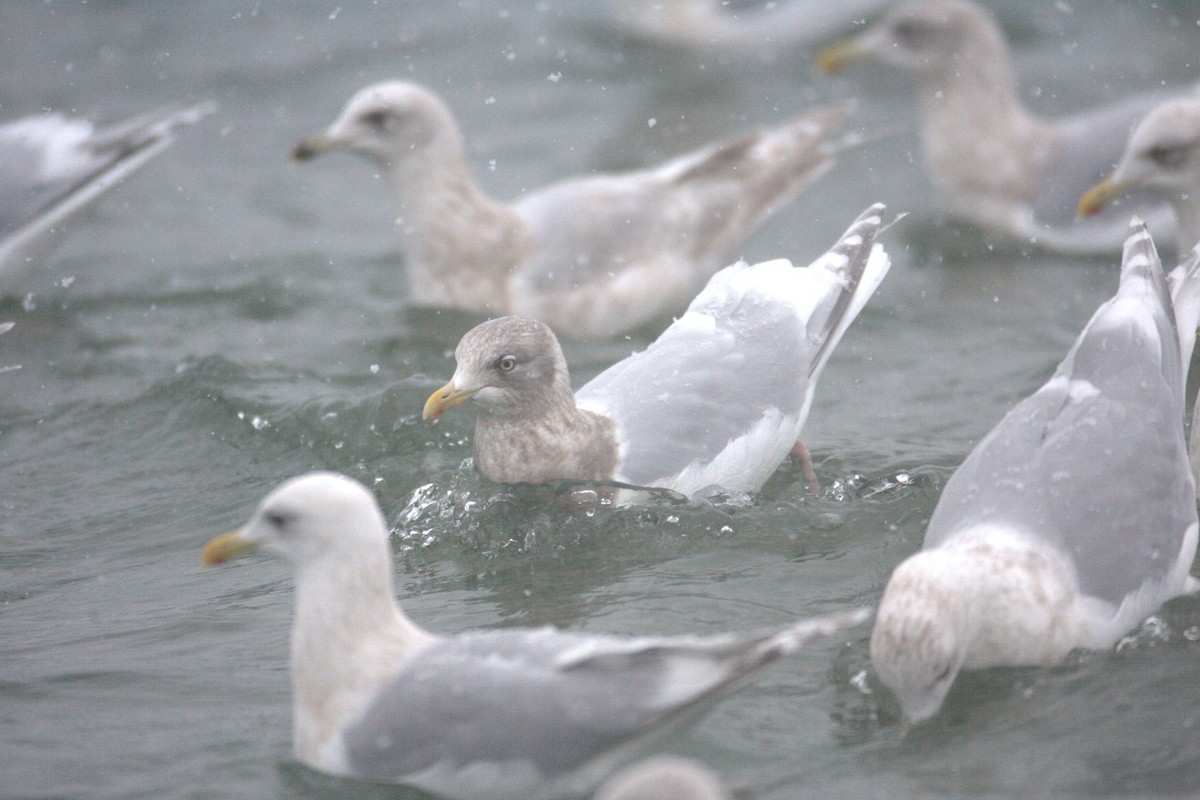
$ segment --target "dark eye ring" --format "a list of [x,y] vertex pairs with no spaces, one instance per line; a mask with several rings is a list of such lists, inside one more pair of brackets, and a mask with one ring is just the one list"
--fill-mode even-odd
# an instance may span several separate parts
[[389,114],[383,110],[373,110],[362,115],[361,119],[368,125],[374,128],[381,130],[385,128],[388,122]]
[[1183,163],[1185,156],[1185,151],[1183,147],[1176,145],[1157,145],[1149,149],[1147,156],[1156,164],[1163,167],[1172,168],[1178,167]]
[[266,520],[276,529],[281,529],[286,526],[288,519],[284,514],[277,512],[267,512],[265,515]]
[[510,355],[506,355],[498,359],[496,363],[497,368],[502,372],[511,372],[517,365],[517,361],[515,357]]

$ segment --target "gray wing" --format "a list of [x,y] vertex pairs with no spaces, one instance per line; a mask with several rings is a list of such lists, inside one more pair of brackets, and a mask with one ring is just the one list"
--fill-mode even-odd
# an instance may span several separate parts
[[211,103],[185,109],[161,112],[139,117],[97,132],[89,122],[53,115],[25,118],[0,126],[0,254],[7,258],[11,240],[30,237],[41,229],[51,227],[89,203],[160,152],[173,141],[172,135],[179,127],[193,123],[213,111]]
[[1134,192],[1125,196],[1121,203],[1108,207],[1096,217],[1080,220],[1077,213],[1079,198],[1087,189],[1112,173],[1120,160],[1127,141],[1134,127],[1153,108],[1181,92],[1158,92],[1128,98],[1107,106],[1057,121],[1055,127],[1056,134],[1051,155],[1037,187],[1033,203],[1034,214],[1039,221],[1052,226],[1123,230],[1132,212],[1168,215],[1166,203],[1146,192]]
[[1183,376],[1169,296],[1157,257],[1144,227],[1127,241],[1120,291],[1098,310],[1048,384],[1014,408],[976,447],[946,486],[926,533],[925,548],[936,547],[967,526],[990,522],[1011,525],[1048,540],[1074,560],[1083,592],[1117,604],[1151,578],[1162,578],[1177,562],[1186,530],[1197,520],[1182,426]]
[[769,214],[826,171],[834,161],[836,150],[825,143],[845,117],[845,109],[819,110],[776,127],[756,131],[702,148],[650,169],[563,181],[514,203],[537,243],[537,253],[522,273],[522,289],[541,293],[562,291],[596,283],[606,277],[648,263],[661,262],[660,269],[707,277],[733,254]]
[[532,766],[545,780],[568,774],[610,749],[693,708],[740,677],[781,655],[782,649],[763,650],[760,639],[729,640],[722,648],[696,639],[690,644],[666,640],[622,640],[542,630],[504,631],[465,635],[437,642],[415,655],[383,690],[362,721],[345,733],[346,751],[355,775],[394,781],[437,766],[452,770],[479,763]]
[[883,207],[874,205],[860,216],[829,253],[806,269],[796,269],[784,261],[732,266],[718,273],[677,322],[646,350],[617,363],[575,393],[580,406],[605,413],[615,421],[622,448],[618,479],[641,486],[663,485],[689,467],[712,461],[731,442],[748,435],[772,415],[779,415],[779,457],[765,467],[772,472],[794,442],[804,420],[817,374],[831,351],[888,269],[884,253],[872,253]]

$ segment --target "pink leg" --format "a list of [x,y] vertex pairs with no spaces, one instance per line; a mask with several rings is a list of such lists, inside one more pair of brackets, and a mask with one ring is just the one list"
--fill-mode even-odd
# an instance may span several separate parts
[[799,463],[804,475],[809,493],[813,495],[820,494],[820,485],[816,475],[809,450],[803,442],[798,439],[789,452],[789,458]]

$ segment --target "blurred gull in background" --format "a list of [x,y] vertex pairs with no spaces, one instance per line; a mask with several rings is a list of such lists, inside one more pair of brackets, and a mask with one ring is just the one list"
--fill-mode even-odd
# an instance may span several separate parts
[[804,269],[781,259],[751,266],[741,263],[720,271],[677,321],[646,349],[608,368],[572,396],[567,366],[554,333],[543,323],[510,316],[486,322],[466,333],[456,349],[457,368],[451,381],[430,396],[423,413],[427,420],[471,398],[477,409],[474,448],[475,467],[490,481],[542,483],[555,480],[616,481],[640,487],[662,487],[688,496],[713,487],[737,493],[758,491],[797,444],[821,370],[844,333],[887,273],[890,262],[882,246],[874,244],[884,207],[876,204],[862,213],[831,250]]
[[389,178],[398,203],[397,225],[404,237],[413,303],[460,309],[491,315],[516,314],[548,323],[562,336],[575,339],[609,339],[683,307],[716,271],[735,257],[746,239],[774,212],[832,166],[836,149],[827,141],[843,120],[844,110],[820,110],[785,124],[714,144],[649,170],[573,178],[530,193],[506,206],[487,197],[468,173],[462,134],[446,105],[433,93],[412,83],[396,81],[374,84],[358,92],[326,131],[300,140],[292,153],[297,160],[307,160],[334,149],[347,149],[374,160]]
[[1200,98],[1184,97],[1169,101],[1151,110],[1133,131],[1113,173],[1088,190],[1079,201],[1080,215],[1090,216],[1100,212],[1107,204],[1129,191],[1142,189],[1169,203],[1176,213],[1178,253],[1188,253],[1200,240]]
[[959,670],[1006,665],[1054,665],[1075,648],[1106,649],[1167,600],[1200,587],[1188,573],[1198,548],[1195,488],[1183,437],[1184,391],[1195,326],[1200,310],[1195,284],[1200,281],[1200,254],[1190,258],[1173,278],[1179,305],[1173,310],[1170,290],[1145,224],[1136,218],[1126,243],[1117,295],[1099,308],[1049,382],[1010,411],[976,447],[946,485],[928,526],[922,550],[896,567],[881,600],[870,645],[872,663],[881,680],[895,693],[907,721],[919,722],[936,714]]
[[178,130],[214,112],[215,104],[205,103],[183,109],[160,110],[97,130],[89,121],[53,114],[25,117],[0,126],[0,295],[13,290],[22,275],[60,241],[66,232],[68,220],[171,145]]
[[[1132,126],[1166,94],[1136,96],[1071,117],[1047,119],[1032,114],[1021,102],[1010,54],[999,25],[989,12],[966,0],[913,0],[897,6],[858,35],[823,49],[818,57],[823,70],[834,71],[865,57],[911,73],[917,82],[925,166],[948,214],[984,228],[1064,252],[1101,253],[1120,249],[1130,212],[1119,210],[1081,222],[1076,215],[1079,194],[1113,170]],[[1141,198],[1134,207],[1151,221],[1151,229],[1163,236],[1172,231],[1169,215],[1162,203]]]
[[362,484],[336,473],[316,472],[289,480],[266,496],[245,527],[211,540],[202,554],[205,564],[217,564],[260,547],[287,560],[295,578],[295,618],[292,632],[293,746],[296,757],[310,767],[336,775],[412,785],[445,797],[483,799],[546,796],[587,789],[613,766],[651,744],[646,735],[671,728],[709,707],[716,698],[813,639],[865,621],[869,614],[861,609],[801,622],[770,634],[703,637],[617,637],[565,632],[547,627],[438,636],[419,627],[406,616],[393,597],[390,537],[376,500]]
[[790,0],[732,9],[729,3],[718,0],[612,0],[614,17],[623,30],[639,38],[660,44],[697,50],[712,50],[761,58],[764,54],[772,55],[786,48],[808,47],[847,30],[855,23],[887,4],[890,0],[841,0],[833,4],[827,0]]

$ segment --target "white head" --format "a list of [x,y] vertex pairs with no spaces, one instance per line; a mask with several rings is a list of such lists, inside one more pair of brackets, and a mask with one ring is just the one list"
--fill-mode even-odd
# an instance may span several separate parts
[[1187,97],[1170,101],[1152,110],[1137,126],[1131,135],[1120,163],[1112,176],[1113,181],[1128,187],[1145,186],[1169,192],[1195,192],[1200,190],[1200,98]]
[[976,58],[1007,63],[1007,47],[998,24],[988,11],[966,0],[913,0],[898,5],[871,25],[858,37],[824,48],[819,57],[823,70],[834,71],[853,61],[867,57],[928,77],[938,76],[960,64],[962,58]]
[[940,708],[967,655],[969,640],[964,624],[966,599],[961,582],[954,579],[956,565],[944,563],[943,554],[932,550],[919,552],[900,564],[892,574],[878,609],[870,643],[870,656],[877,675],[896,697],[907,722],[919,723],[933,716]]
[[264,498],[246,525],[212,540],[205,548],[202,559],[206,565],[218,564],[249,551],[261,549],[283,558],[298,569],[331,557],[344,562],[360,552],[387,548],[388,536],[386,525],[374,496],[359,482],[340,474],[322,471],[309,473],[284,482]]
[[425,419],[435,417],[470,397],[483,413],[501,417],[529,418],[545,408],[574,402],[567,366],[558,341],[549,327],[538,321],[509,315],[480,324],[463,336],[455,351],[457,366],[452,381],[429,397],[424,410]]
[[416,84],[403,81],[389,81],[371,85],[357,92],[348,102],[339,116],[325,131],[302,139],[293,149],[293,157],[303,162],[334,149],[350,149],[385,165],[396,165],[419,156],[430,149],[447,148],[462,153],[462,139],[457,124],[448,108],[435,94]]

